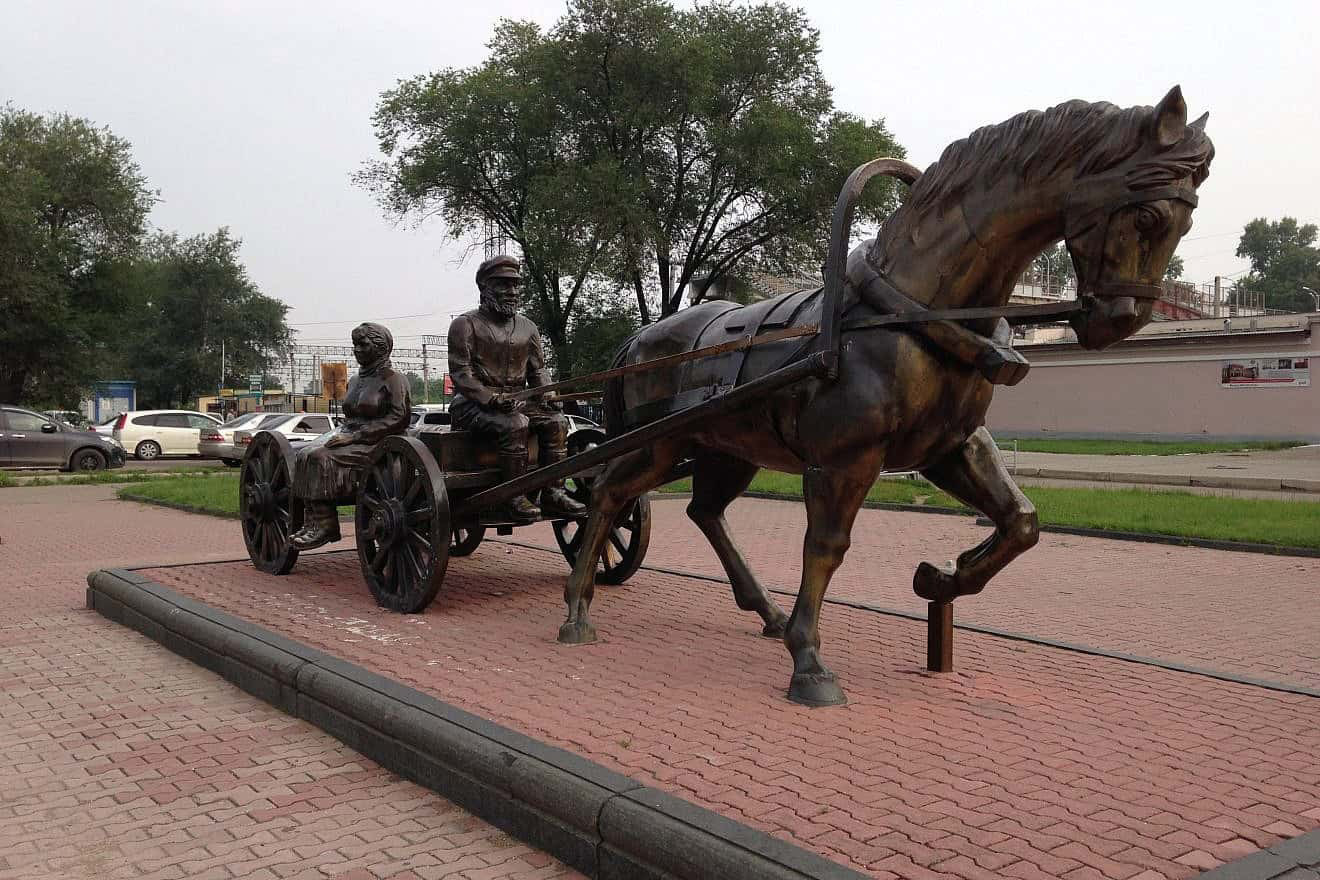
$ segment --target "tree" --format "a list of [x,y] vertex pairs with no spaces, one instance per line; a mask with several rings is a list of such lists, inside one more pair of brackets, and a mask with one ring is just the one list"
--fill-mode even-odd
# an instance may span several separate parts
[[1265,308],[1294,312],[1310,312],[1315,303],[1303,287],[1320,290],[1320,249],[1316,248],[1317,228],[1315,224],[1299,225],[1295,218],[1285,217],[1274,223],[1260,217],[1247,224],[1235,253],[1250,260],[1251,268],[1247,275],[1238,281],[1237,288],[1262,295]]
[[1181,279],[1185,269],[1184,261],[1179,255],[1175,254],[1171,256],[1163,278],[1169,280],[1176,280]]
[[1065,288],[1075,285],[1075,272],[1071,257],[1063,243],[1058,242],[1045,250],[1034,259],[1029,270],[1035,282],[1040,284],[1047,292],[1058,294]]
[[174,234],[157,234],[147,243],[142,257],[134,263],[125,282],[132,299],[132,311],[123,330],[117,371],[139,383],[139,401],[146,406],[187,405],[195,396],[220,382],[221,353],[224,349],[225,385],[246,385],[246,375],[265,373],[270,356],[282,352],[290,342],[286,321],[287,305],[263,294],[249,278],[238,254],[242,243],[222,227],[216,233],[182,239]]
[[[642,321],[651,320],[650,291],[664,316],[705,294],[697,279],[717,280],[743,261],[786,271],[818,271],[827,245],[828,218],[841,184],[855,166],[880,154],[903,155],[880,121],[868,121],[836,112],[818,64],[818,37],[801,12],[778,3],[742,6],[720,1],[681,11],[664,0],[572,0],[565,14],[548,33],[530,23],[504,20],[497,26],[486,62],[476,68],[447,70],[406,80],[382,95],[373,120],[385,161],[369,164],[358,176],[395,218],[440,216],[451,236],[471,239],[490,220],[521,249],[526,266],[528,299],[561,366],[572,364],[568,331],[577,307],[598,289],[632,288]],[[893,188],[878,181],[860,205],[859,216],[878,220],[893,203]],[[587,287],[592,275],[614,283]]]
[[[609,369],[615,356],[626,340],[639,330],[639,317],[628,295],[620,288],[599,291],[596,295],[587,298],[583,306],[574,316],[569,329],[567,352],[571,360],[568,368],[558,370],[559,377],[575,376]],[[590,390],[585,388],[569,390]]]
[[96,341],[123,306],[116,281],[143,234],[146,216],[155,200],[127,142],[88,121],[64,115],[43,116],[7,107],[0,110],[0,323],[0,401],[75,407],[81,392],[96,376],[98,361]]
[[554,47],[533,23],[501,20],[489,46],[492,54],[482,66],[469,69],[450,69],[409,79],[383,94],[374,116],[376,135],[387,160],[366,165],[358,182],[375,192],[384,208],[397,218],[438,216],[445,222],[448,234],[457,239],[475,235],[489,219],[521,249],[527,281],[526,294],[543,318],[541,329],[556,352],[563,354],[570,315],[603,245],[596,230],[594,194],[610,186],[610,169],[596,166],[577,151],[562,108],[546,99],[557,73]]
[[[582,148],[611,172],[613,201],[601,199],[614,277],[633,287],[642,321],[649,321],[648,287],[657,294],[662,317],[703,298],[707,287],[742,263],[791,274],[817,273],[825,256],[829,215],[844,179],[858,165],[879,155],[904,156],[881,120],[869,121],[834,111],[830,89],[819,68],[819,37],[802,11],[779,3],[750,5],[714,2],[679,11],[663,0],[575,0],[551,34],[563,58],[553,100],[564,106]],[[892,181],[877,181],[859,205],[858,217],[878,221],[896,204]],[[646,283],[653,265],[655,285]]]

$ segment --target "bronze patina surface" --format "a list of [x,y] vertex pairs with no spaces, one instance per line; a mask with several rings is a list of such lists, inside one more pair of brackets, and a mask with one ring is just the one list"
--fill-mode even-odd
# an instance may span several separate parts
[[[501,255],[481,263],[476,274],[481,306],[454,319],[448,332],[448,366],[456,391],[450,410],[454,427],[475,432],[498,449],[502,476],[508,482],[528,470],[528,433],[537,433],[542,466],[557,463],[567,456],[568,423],[558,404],[517,394],[529,386],[543,386],[552,382],[537,326],[516,311],[522,285],[521,264],[511,256]],[[586,507],[566,494],[561,483],[553,483],[540,490],[540,502],[547,516],[583,516]],[[496,516],[527,524],[540,518],[543,512],[521,494],[513,496]]]
[[403,434],[407,428],[411,408],[407,378],[392,369],[390,358],[393,347],[393,336],[383,325],[367,322],[354,329],[352,335],[354,355],[360,367],[359,372],[348,385],[343,404],[344,421],[336,431],[299,449],[296,456],[293,478],[293,492],[305,503],[304,527],[289,537],[290,545],[299,550],[312,549],[340,539],[336,503],[355,496],[360,474],[380,441],[389,436]]
[[[583,547],[566,588],[567,616],[559,641],[579,644],[596,638],[589,616],[596,565],[613,520],[629,501],[672,478],[681,463],[691,459],[694,495],[687,512],[710,541],[724,566],[739,607],[761,615],[764,635],[783,638],[793,660],[789,699],[809,705],[841,704],[845,694],[820,655],[819,614],[829,581],[847,551],[854,519],[872,482],[883,471],[915,470],[990,518],[996,530],[948,568],[922,563],[914,575],[914,592],[937,606],[980,591],[1000,569],[1038,541],[1037,515],[1006,469],[984,424],[994,383],[1011,384],[1024,376],[1026,364],[1007,344],[1006,326],[996,318],[887,327],[864,324],[868,318],[913,307],[935,309],[1003,307],[1026,264],[1054,241],[1065,240],[1079,279],[1078,308],[1068,317],[1082,346],[1103,349],[1148,323],[1166,265],[1185,232],[1214,152],[1202,118],[1188,125],[1182,93],[1176,86],[1153,108],[1072,101],[1044,111],[1029,111],[956,142],[919,178],[898,165],[881,171],[914,180],[910,197],[884,225],[879,236],[842,261],[849,223],[836,222],[829,272],[846,273],[837,313],[826,312],[827,295],[795,293],[749,310],[715,302],[699,305],[645,328],[621,351],[616,367],[664,357],[750,333],[820,323],[823,332],[809,341],[796,338],[684,363],[677,368],[620,376],[605,387],[611,434],[656,422],[797,361],[821,360],[827,368],[736,408],[723,406],[638,450],[613,458],[595,483]],[[727,531],[723,513],[762,467],[802,474],[808,521],[799,594],[791,617],[783,612],[756,579]]]

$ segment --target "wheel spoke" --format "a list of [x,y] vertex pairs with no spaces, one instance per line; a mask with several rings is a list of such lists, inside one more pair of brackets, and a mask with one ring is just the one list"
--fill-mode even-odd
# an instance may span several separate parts
[[405,508],[410,508],[417,500],[419,495],[422,491],[422,481],[419,479],[415,479],[409,485],[404,493],[402,503]]
[[423,525],[432,517],[434,510],[432,507],[428,506],[413,510],[409,510],[406,519],[408,525]]
[[617,550],[621,558],[627,554],[627,545],[619,529],[616,528],[611,530],[609,537],[610,542]]
[[392,484],[392,493],[397,497],[402,495],[405,490],[403,462],[403,456],[399,454],[390,455],[389,462],[389,471]]
[[248,465],[250,469],[251,483],[261,483],[267,481],[262,462],[260,456],[254,455],[249,460]]
[[376,548],[376,552],[374,557],[370,563],[371,570],[379,576],[382,572],[387,561],[387,554],[384,548],[378,544]]
[[415,577],[416,585],[419,586],[425,581],[426,577],[425,569],[421,561],[410,544],[402,544],[401,554],[407,562],[407,566]]
[[382,570],[381,575],[382,583],[388,592],[398,593],[397,579],[398,572],[393,553],[387,549],[382,551],[382,556],[386,557],[386,562]]
[[422,550],[430,556],[434,557],[434,550],[430,541],[419,532],[411,529],[407,532],[409,542],[414,546]]

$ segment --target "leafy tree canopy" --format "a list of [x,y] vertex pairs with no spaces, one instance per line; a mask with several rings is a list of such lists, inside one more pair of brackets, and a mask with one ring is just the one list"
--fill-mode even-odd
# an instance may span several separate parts
[[185,405],[199,394],[214,388],[220,380],[221,353],[224,348],[226,385],[246,385],[246,375],[264,373],[269,355],[287,347],[290,335],[285,320],[287,305],[260,292],[239,259],[240,242],[223,227],[213,234],[181,238],[174,234],[157,234],[148,241],[142,256],[128,268],[122,281],[133,301],[122,343],[116,349],[118,373],[139,382],[139,402],[145,406]]
[[[779,3],[741,4],[714,2],[679,10],[666,0],[571,0],[564,16],[547,32],[528,22],[504,20],[497,27],[483,65],[414,77],[383,94],[373,119],[385,160],[367,166],[359,177],[397,217],[440,216],[455,237],[472,238],[489,219],[523,251],[531,303],[563,369],[574,368],[568,334],[576,307],[598,289],[588,278],[604,279],[606,289],[633,289],[642,320],[671,312],[704,294],[693,279],[721,277],[743,262],[786,271],[817,273],[824,256],[829,213],[848,172],[876,155],[904,155],[880,120],[869,121],[837,112],[819,67],[819,38],[802,11]],[[881,182],[866,194],[859,216],[878,219],[893,205],[893,188]]]
[[131,154],[130,144],[88,121],[63,115],[47,117],[8,107],[0,109],[0,315],[0,401],[75,406],[81,389],[95,377],[96,361],[90,353],[98,333],[122,305],[115,280],[121,271],[119,264],[138,246],[154,196]]
[[1302,287],[1320,290],[1320,249],[1316,248],[1317,228],[1315,224],[1299,225],[1295,218],[1285,217],[1273,222],[1259,217],[1246,225],[1236,252],[1238,256],[1250,259],[1251,269],[1238,283],[1238,288],[1262,294],[1266,308],[1297,312],[1308,312],[1314,309],[1314,300]]

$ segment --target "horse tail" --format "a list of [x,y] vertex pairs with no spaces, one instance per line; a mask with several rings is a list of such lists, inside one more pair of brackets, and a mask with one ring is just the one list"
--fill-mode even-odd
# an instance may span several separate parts
[[[624,377],[620,376],[606,381],[603,391],[603,402],[607,436],[614,437],[625,432],[624,419],[623,383]],[[625,341],[611,361],[610,370],[623,366],[640,332],[640,330]]]

